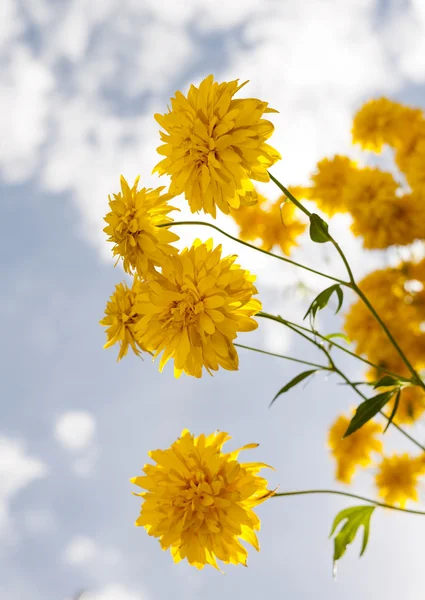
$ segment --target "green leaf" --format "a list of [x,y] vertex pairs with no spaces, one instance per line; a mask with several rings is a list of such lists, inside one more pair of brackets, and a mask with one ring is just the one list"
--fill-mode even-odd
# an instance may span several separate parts
[[340,559],[344,554],[348,544],[352,543],[356,536],[358,530],[360,526],[364,526],[363,538],[360,556],[362,556],[366,549],[369,536],[370,522],[375,506],[361,505],[342,510],[335,517],[330,535],[331,538],[338,526],[342,521],[347,520],[334,539],[334,562]]
[[344,340],[347,344],[350,344],[351,343],[348,337],[348,336],[343,333],[332,333],[325,336],[326,339],[331,340],[335,338],[340,338]]
[[310,236],[311,240],[317,243],[325,243],[332,240],[329,234],[329,226],[320,216],[313,212],[310,217]]
[[359,429],[363,425],[371,419],[387,404],[394,394],[396,390],[393,389],[377,395],[365,401],[358,406],[355,414],[351,420],[343,438],[347,437]]
[[315,320],[316,313],[320,310],[326,307],[334,291],[337,295],[338,299],[338,305],[335,314],[337,314],[340,309],[342,305],[343,299],[343,292],[339,284],[335,284],[319,293],[319,294],[312,302],[303,318],[305,319],[310,313]]
[[394,406],[388,421],[383,433],[385,433],[392,422],[395,415],[397,411],[399,404],[401,392],[401,391],[400,387],[398,389],[395,400]]
[[373,386],[375,389],[380,387],[399,386],[400,384],[400,380],[390,375],[384,375],[384,376],[379,379],[379,380],[375,382]]
[[318,371],[318,369],[314,369],[303,372],[299,374],[291,380],[284,386],[280,389],[271,402],[269,406],[271,406],[280,395],[286,392],[296,385],[301,382],[308,377]]

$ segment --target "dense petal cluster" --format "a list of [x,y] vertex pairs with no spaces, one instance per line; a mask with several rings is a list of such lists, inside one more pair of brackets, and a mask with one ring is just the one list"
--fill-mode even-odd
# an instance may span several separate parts
[[268,103],[254,98],[234,99],[234,95],[246,84],[239,85],[237,80],[218,84],[210,74],[198,87],[191,85],[187,97],[177,91],[171,101],[171,109],[165,114],[156,114],[155,118],[162,128],[161,137],[163,144],[157,150],[165,158],[156,165],[154,171],[171,177],[170,194],[184,193],[192,212],[203,211],[216,217],[216,206],[227,215],[231,207],[237,209],[241,205],[255,203],[256,195],[252,181],[269,182],[268,170],[280,157],[279,153],[266,142],[275,129],[271,122],[263,118],[264,114],[276,111],[268,107]]
[[347,437],[343,438],[351,419],[341,414],[333,424],[329,431],[328,442],[332,455],[336,462],[336,479],[343,483],[350,483],[357,467],[367,467],[372,461],[372,453],[376,452],[378,453],[382,452],[382,442],[376,437],[382,433],[382,426],[373,421],[369,421],[354,433]]
[[385,457],[380,464],[375,480],[379,495],[388,504],[393,505],[398,504],[402,509],[408,500],[418,501],[417,487],[419,478],[425,474],[425,463],[422,457],[411,457],[406,453],[401,455],[394,454],[390,457]]
[[[421,417],[425,411],[425,393],[423,389],[418,386],[409,386],[402,389],[400,395],[396,414],[393,419],[397,424],[404,425],[411,425]],[[387,414],[391,414],[395,402],[395,398],[385,406]]]
[[163,351],[160,363],[160,371],[169,359],[174,359],[174,371],[177,378],[182,372],[201,378],[203,366],[211,373],[221,367],[228,370],[238,370],[238,355],[233,344],[238,332],[255,330],[257,323],[252,317],[261,309],[261,302],[252,296],[258,292],[253,284],[255,277],[235,264],[236,256],[221,257],[221,245],[213,249],[212,239],[204,243],[196,239],[191,248],[186,248],[172,257],[162,271],[141,284],[136,308],[141,316],[136,328],[142,344],[157,357]]
[[[404,263],[397,268],[389,268],[375,271],[367,276],[358,284],[381,317],[390,326],[391,331],[406,354],[410,357],[416,368],[423,368],[425,364],[425,335],[422,324],[425,320],[425,292],[423,284],[420,280],[415,279],[415,275],[419,275],[420,264]],[[373,363],[402,374],[400,370],[390,367],[399,363],[396,352],[378,323],[363,302],[359,300],[352,305],[345,317],[344,329],[351,341],[355,343],[357,353],[364,355]]]
[[180,238],[167,228],[158,228],[158,225],[172,222],[169,212],[175,209],[166,203],[172,197],[168,194],[160,195],[164,187],[153,189],[142,188],[138,191],[139,176],[131,188],[123,176],[121,176],[121,191],[109,199],[110,212],[104,218],[108,225],[103,229],[108,236],[108,241],[114,243],[113,254],[123,259],[124,270],[129,273],[137,272],[142,277],[154,272],[155,267],[159,267],[167,260],[169,255],[178,252],[171,244]]
[[[306,224],[298,220],[297,211],[295,205],[282,196],[268,206],[265,197],[259,194],[257,204],[253,206],[245,206],[230,212],[240,229],[239,234],[240,239],[248,241],[261,240],[261,247],[267,251],[272,251],[277,245],[287,257],[297,244],[297,238],[306,230]],[[302,188],[291,188],[290,191],[297,196],[302,195]]]
[[314,200],[320,210],[330,216],[338,212],[346,212],[347,208],[345,202],[344,191],[347,187],[350,175],[355,169],[355,163],[351,161],[348,157],[337,155],[330,159],[326,158],[318,162],[316,171],[311,177],[312,185],[309,189],[309,197]]
[[401,148],[408,140],[413,127],[422,119],[422,111],[408,107],[383,97],[378,99],[374,99],[364,104],[354,117],[353,122],[352,134],[354,143],[359,143],[363,148],[379,153],[382,149],[383,145],[387,144],[395,148]]
[[391,173],[384,172],[377,168],[365,168],[363,169],[353,169],[348,180],[348,184],[343,191],[344,204],[350,212],[353,218],[352,230],[355,235],[363,237],[363,246],[368,249],[383,249],[393,245],[407,245],[418,239],[423,239],[425,235],[423,224],[425,220],[425,196],[419,193],[402,194],[398,193],[398,184]]
[[165,450],[157,450],[149,453],[150,458],[155,461],[156,465],[146,464],[143,470],[145,475],[133,478],[132,482],[146,491],[139,494],[143,499],[140,516],[136,521],[136,526],[143,526],[151,536],[158,537],[163,550],[169,549],[175,562],[187,559],[189,563],[199,569],[209,564],[218,569],[217,558],[225,563],[246,564],[248,552],[239,540],[247,542],[259,551],[258,540],[255,531],[260,530],[260,521],[252,509],[274,493],[267,489],[267,481],[258,475],[259,471],[269,465],[256,462],[240,463],[238,459],[239,451],[259,446],[250,444],[230,453],[223,453],[222,446],[230,437],[227,433],[217,432],[207,436],[203,434],[197,437],[184,430],[178,440]]
[[136,299],[140,286],[140,279],[135,275],[131,290],[125,282],[116,285],[115,290],[107,304],[105,311],[105,316],[99,323],[106,327],[107,341],[103,348],[108,348],[117,343],[121,346],[117,361],[121,360],[127,353],[130,346],[136,355],[140,355],[140,351],[145,349],[142,344],[136,333],[135,327],[139,317],[135,307]]

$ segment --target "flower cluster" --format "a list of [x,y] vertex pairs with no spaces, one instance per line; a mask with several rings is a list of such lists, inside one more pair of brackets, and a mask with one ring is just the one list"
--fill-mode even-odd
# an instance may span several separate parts
[[[261,309],[254,276],[238,265],[236,255],[222,256],[222,248],[210,239],[204,242],[196,238],[191,246],[180,250],[174,245],[180,238],[170,229],[175,224],[170,215],[176,208],[168,203],[177,195],[184,194],[192,212],[203,211],[215,217],[217,208],[226,214],[256,204],[258,196],[252,181],[269,181],[268,170],[281,156],[267,141],[275,128],[263,115],[276,112],[260,99],[234,97],[243,86],[236,81],[216,83],[210,75],[197,88],[192,85],[187,96],[177,91],[167,114],[154,116],[162,128],[159,154],[163,157],[153,171],[171,176],[170,188],[140,189],[138,176],[131,187],[121,175],[121,190],[110,198],[105,229],[114,256],[132,278],[131,288],[124,282],[118,284],[108,302],[100,324],[106,328],[107,348],[115,344],[119,346],[118,361],[127,355],[129,348],[138,356],[149,353],[154,359],[160,355],[159,370],[170,360],[174,361],[175,378],[184,373],[200,379],[204,369],[211,374],[220,368],[232,371],[238,370],[239,359],[234,342],[240,332],[250,332],[258,327],[254,317]],[[170,548],[175,562],[185,558],[199,569],[208,563],[218,568],[217,561],[246,565],[247,551],[239,541],[246,541],[259,550],[256,534],[261,524],[252,508],[272,495],[265,480],[257,475],[265,463],[238,463],[238,451],[256,447],[254,443],[232,453],[222,453],[222,446],[230,437],[223,433],[195,437],[186,430],[170,449],[150,453],[157,464],[144,466],[145,475],[132,481],[144,489],[141,515],[135,524],[145,526],[150,535],[158,537],[164,549]],[[294,239],[305,228],[293,217],[293,208],[278,205],[269,218],[273,240],[287,253]],[[279,229],[284,230],[285,224],[291,232],[286,238]],[[281,213],[284,221],[277,224],[275,213]]]

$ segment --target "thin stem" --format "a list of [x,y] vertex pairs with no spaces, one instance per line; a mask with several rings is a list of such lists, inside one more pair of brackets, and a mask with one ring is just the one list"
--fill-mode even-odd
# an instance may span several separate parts
[[269,172],[268,173],[270,177],[270,178],[277,186],[291,201],[294,204],[303,212],[310,218],[312,214],[303,204],[294,197],[288,189]]
[[379,315],[370,302],[355,282],[352,282],[352,287],[370,311],[386,334],[388,338],[406,365],[413,376],[415,384],[421,386],[425,391],[425,383],[424,383],[415,369],[408,359],[403,351],[393,336],[384,322]]
[[[425,384],[399,345],[382,319],[359,287],[356,282],[350,266],[346,257],[340,246],[329,233],[329,240],[333,245],[337,251],[343,262],[347,271],[350,280],[349,284],[343,284],[355,291],[372,314],[383,330],[391,343],[415,379],[414,383],[425,389]],[[270,178],[289,199],[303,212],[310,217],[312,216],[311,212],[289,192],[288,189],[269,173]]]
[[210,227],[233,241],[252,249],[292,265],[303,269],[320,276],[331,280],[346,286],[350,284],[340,279],[313,269],[302,264],[265,250],[240,239],[224,231],[215,225],[213,224],[201,221],[174,221],[174,222],[158,225],[158,227],[171,227],[185,225],[194,225]]
[[[356,393],[359,396],[365,401],[370,399],[362,393],[353,382],[351,382],[343,372],[333,363],[334,370]],[[406,431],[398,425],[393,421],[391,421],[391,425],[401,433],[419,448],[425,452],[425,447],[421,444]],[[382,409],[378,412],[382,416],[388,421],[390,421],[390,417],[385,414]]]
[[268,355],[284,359],[306,365],[318,368],[324,370],[329,370],[329,367],[300,359],[284,355],[271,352],[256,348],[236,343],[235,342],[234,346],[259,353]]
[[275,494],[271,497],[282,497],[317,494],[329,494],[342,496],[366,502],[374,505],[380,507],[416,515],[425,515],[425,512],[411,509],[407,509],[387,504],[365,497],[359,495],[341,491],[328,489],[315,489],[311,490],[305,490],[284,492]]
[[[329,361],[330,365],[327,369],[336,373],[365,401],[369,399],[359,390],[358,390],[356,385],[348,379],[346,375],[336,366],[329,352],[324,345],[318,342],[297,329],[298,327],[308,332],[321,337],[327,341],[332,341],[327,339],[316,331],[312,331],[308,329],[286,320],[281,317],[268,314],[269,313],[259,312],[257,316],[273,320],[284,325],[314,345],[325,354]],[[401,427],[392,421],[390,424],[425,453],[425,446],[422,445]],[[388,422],[391,419],[381,410],[380,413]]]

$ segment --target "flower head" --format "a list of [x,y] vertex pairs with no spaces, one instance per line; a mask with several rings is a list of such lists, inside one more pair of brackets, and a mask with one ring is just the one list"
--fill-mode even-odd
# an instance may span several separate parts
[[123,259],[124,270],[129,273],[136,271],[142,277],[153,272],[155,267],[161,266],[170,254],[177,252],[170,244],[180,238],[167,228],[160,228],[156,226],[173,221],[167,214],[174,209],[166,203],[172,196],[168,194],[161,195],[162,187],[155,189],[138,188],[139,176],[131,188],[123,176],[121,176],[121,191],[109,199],[110,212],[104,218],[108,225],[103,229],[109,237],[107,241],[114,242],[113,255]]
[[251,297],[258,292],[253,284],[255,277],[235,264],[236,256],[221,257],[221,245],[214,249],[211,238],[205,244],[196,239],[190,249],[186,248],[177,255],[172,256],[163,271],[142,284],[137,300],[137,311],[144,316],[138,322],[137,331],[144,346],[157,356],[163,352],[160,364],[161,371],[169,359],[174,358],[174,371],[177,378],[182,372],[201,378],[203,366],[211,373],[221,367],[228,370],[238,370],[238,356],[233,342],[238,332],[255,330],[257,323],[252,317],[261,309],[261,302]]
[[[423,389],[418,386],[406,386],[401,391],[397,411],[393,419],[395,423],[402,425],[406,424],[411,425],[420,418],[425,411],[425,393]],[[393,407],[394,409],[395,397],[386,406],[386,410],[387,414],[391,414]]]
[[418,501],[417,485],[419,477],[425,473],[425,463],[422,457],[412,458],[406,453],[402,455],[393,454],[393,456],[384,458],[380,464],[375,480],[379,492],[379,496],[383,498],[385,502],[392,505],[399,504],[402,509],[408,500]]
[[371,420],[366,423],[359,429],[346,438],[343,438],[351,419],[341,414],[331,427],[329,431],[328,443],[337,466],[336,473],[336,479],[343,483],[350,483],[357,467],[367,467],[372,461],[371,454],[374,452],[382,452],[382,443],[377,437],[382,431],[382,426]]
[[115,290],[107,304],[105,311],[105,316],[99,323],[106,327],[107,342],[103,348],[108,348],[117,343],[121,346],[118,357],[118,361],[122,359],[127,353],[130,346],[136,355],[140,355],[140,350],[145,350],[138,337],[135,330],[135,326],[140,317],[137,312],[135,306],[136,298],[140,285],[140,281],[136,275],[130,290],[125,282],[116,285]]
[[267,182],[269,178],[267,169],[280,159],[279,153],[265,142],[273,133],[274,127],[271,122],[263,118],[264,113],[278,112],[268,107],[268,103],[253,98],[237,99],[232,98],[245,84],[239,85],[237,80],[218,84],[211,75],[202,81],[199,88],[192,85],[186,98],[180,91],[171,100],[171,110],[163,115],[155,115],[156,120],[165,131],[160,133],[163,144],[157,151],[166,157],[153,169],[161,175],[165,173],[171,177],[170,194],[184,193],[192,212],[203,211],[216,217],[216,206],[227,215],[230,207],[238,209],[241,204],[255,203],[256,195],[252,180]]
[[217,559],[227,563],[246,565],[247,551],[239,540],[246,541],[259,551],[258,541],[255,532],[260,529],[260,521],[252,509],[274,493],[267,489],[267,481],[258,475],[259,471],[269,465],[254,462],[240,463],[238,457],[239,451],[259,446],[250,444],[230,453],[223,453],[222,446],[230,437],[227,433],[221,432],[195,437],[184,429],[180,438],[167,449],[153,451],[148,454],[157,464],[146,464],[143,470],[145,475],[133,478],[132,482],[147,491],[139,494],[143,499],[140,515],[135,526],[143,526],[151,536],[159,538],[161,546],[166,551],[169,547],[175,563],[186,558],[190,564],[201,570],[207,563],[218,569]]
[[[415,266],[419,275],[420,262],[416,266],[409,263],[405,263],[396,268],[388,268],[374,271],[365,277],[359,285],[362,290],[383,320],[391,326],[391,331],[399,343],[404,352],[411,357],[415,368],[422,368],[425,364],[425,334],[422,330],[422,324],[425,320],[425,291],[420,281],[415,281]],[[397,368],[397,354],[379,325],[362,301],[357,301],[350,308],[345,317],[344,328],[348,336],[356,345],[356,353],[365,354],[369,360],[385,369],[386,368],[402,374]]]
[[[287,257],[290,255],[293,247],[298,245],[296,239],[306,230],[306,224],[301,222],[297,217],[295,205],[282,196],[273,203],[268,206],[265,198],[259,194],[257,204],[253,206],[245,206],[230,212],[240,228],[239,238],[248,241],[253,241],[257,239],[261,239],[261,246],[265,251],[270,251],[277,245]],[[296,191],[301,191],[303,188],[297,188]]]
[[338,212],[346,212],[347,208],[344,201],[343,193],[348,183],[349,178],[352,172],[355,168],[355,165],[348,157],[337,155],[330,159],[326,158],[320,161],[317,165],[317,172],[311,176],[312,184],[309,193],[311,198],[323,212],[330,216]]
[[360,143],[363,148],[371,150],[375,152],[380,152],[384,144],[388,144],[394,148],[399,148],[407,139],[412,128],[417,121],[421,119],[422,113],[420,110],[411,108],[383,97],[371,100],[364,104],[354,117],[352,132],[354,143]]

